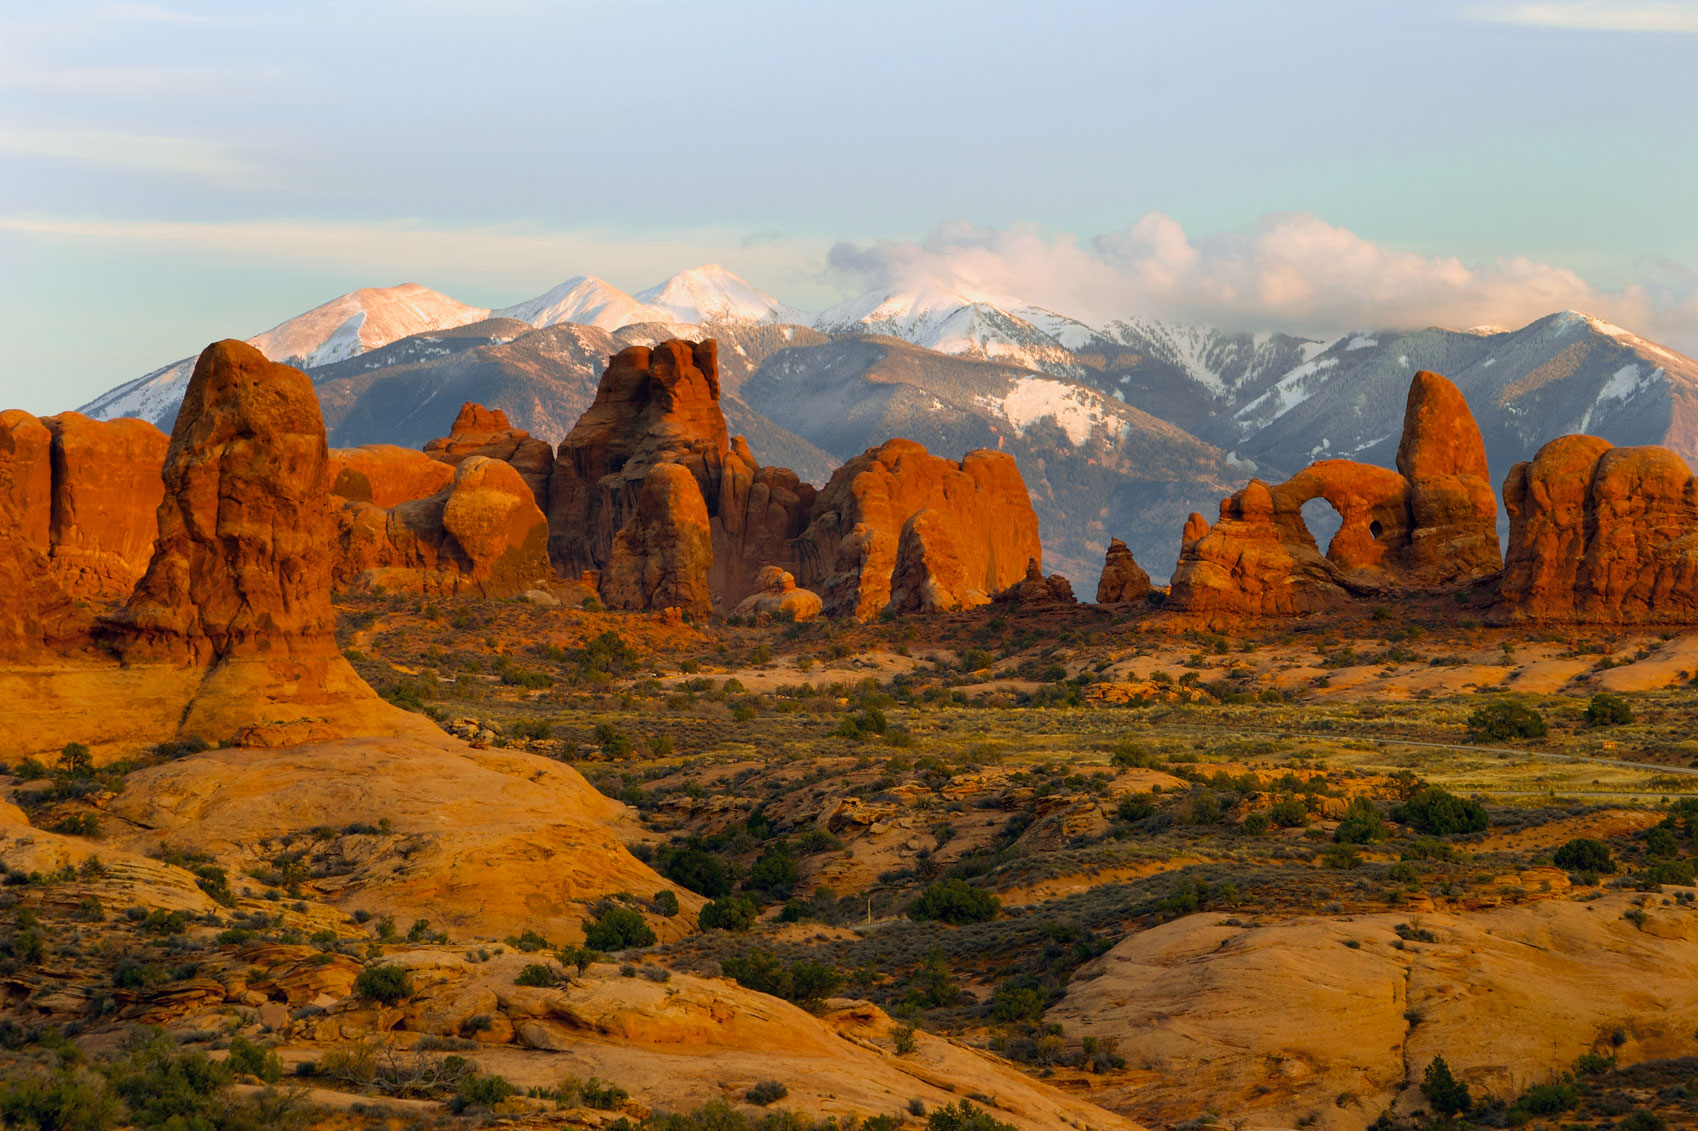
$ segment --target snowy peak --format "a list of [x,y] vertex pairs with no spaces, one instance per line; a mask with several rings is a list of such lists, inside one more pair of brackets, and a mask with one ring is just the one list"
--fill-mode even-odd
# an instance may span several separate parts
[[419,284],[410,283],[384,288],[365,288],[342,295],[247,340],[272,360],[309,368],[344,360],[417,333],[451,328],[483,320],[490,314],[489,309],[469,306]]
[[520,320],[540,329],[563,323],[590,325],[610,332],[627,325],[648,322],[671,322],[675,320],[669,311],[640,301],[626,292],[593,276],[578,275],[568,279],[543,294],[515,305],[494,311],[494,316]]
[[670,320],[682,323],[700,323],[705,321],[808,324],[813,321],[810,315],[777,300],[718,264],[709,264],[680,272],[663,283],[638,293],[635,299],[667,311]]
[[1069,351],[1100,337],[1090,326],[1029,304],[1006,307],[945,288],[879,289],[843,302],[819,314],[813,323],[819,331],[884,334],[944,353],[991,360],[1054,373],[1071,374],[1077,366]]

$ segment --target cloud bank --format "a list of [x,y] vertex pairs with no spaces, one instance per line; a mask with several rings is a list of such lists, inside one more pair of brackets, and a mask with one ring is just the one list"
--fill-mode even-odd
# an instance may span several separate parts
[[1649,0],[1643,3],[1632,0],[1548,0],[1544,2],[1518,2],[1481,4],[1467,10],[1468,17],[1478,21],[1566,30],[1657,33],[1698,33],[1698,4],[1690,0]]
[[1203,323],[1231,329],[1276,329],[1327,336],[1353,329],[1408,329],[1431,325],[1465,328],[1485,324],[1514,328],[1561,309],[1581,309],[1691,353],[1698,348],[1698,276],[1667,263],[1632,285],[1611,291],[1595,287],[1573,271],[1519,256],[1480,263],[1389,249],[1307,213],[1267,214],[1247,230],[1194,236],[1169,216],[1151,212],[1123,230],[1088,239],[1021,228],[996,229],[958,223],[944,224],[922,240],[835,245],[828,255],[828,270],[848,289],[885,287],[946,290],[993,303],[1025,301],[1098,324],[1133,315]]

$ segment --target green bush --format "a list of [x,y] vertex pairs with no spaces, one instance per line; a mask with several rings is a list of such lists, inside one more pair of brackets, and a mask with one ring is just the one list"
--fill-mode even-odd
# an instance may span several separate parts
[[387,1005],[392,1005],[412,997],[414,990],[410,973],[406,968],[393,965],[366,966],[357,976],[354,988],[357,995]]
[[239,1035],[232,1039],[227,1058],[227,1063],[233,1072],[256,1077],[267,1083],[275,1083],[280,1079],[282,1071],[280,1059],[275,1051],[263,1047]]
[[717,857],[694,845],[688,845],[683,848],[665,851],[660,857],[658,870],[668,879],[693,892],[711,899],[716,899],[730,894],[735,884],[735,876],[728,865]]
[[758,915],[758,909],[752,900],[740,895],[711,901],[698,913],[698,925],[703,931],[716,929],[734,932],[747,931],[752,927]]
[[1472,741],[1500,741],[1521,738],[1542,738],[1548,734],[1548,726],[1538,711],[1521,703],[1506,701],[1488,705],[1473,712],[1466,722]]
[[766,1080],[756,1084],[745,1094],[745,1100],[751,1104],[758,1106],[767,1106],[784,1098],[789,1094],[786,1086],[777,1080]]
[[558,984],[559,977],[552,967],[542,963],[532,963],[526,965],[514,979],[514,985],[521,986],[548,987]]
[[1448,1118],[1469,1110],[1472,1106],[1472,1098],[1466,1085],[1456,1079],[1442,1056],[1437,1056],[1428,1064],[1420,1089],[1437,1113]]
[[1370,799],[1358,795],[1350,801],[1345,814],[1334,834],[1334,840],[1341,844],[1363,844],[1386,839],[1388,830],[1378,810]]
[[954,925],[961,925],[988,921],[996,918],[1000,910],[1000,899],[955,877],[930,884],[910,906],[907,912],[910,918],[919,921],[935,920]]
[[663,889],[655,894],[651,902],[656,912],[664,917],[672,918],[680,912],[680,904],[676,893],[669,889]]
[[1598,840],[1587,838],[1575,838],[1562,845],[1554,854],[1553,861],[1557,866],[1574,872],[1607,874],[1615,872],[1616,864],[1608,847]]
[[1275,802],[1269,811],[1269,817],[1276,826],[1283,828],[1307,827],[1309,823],[1309,816],[1303,800],[1293,797]]
[[612,951],[651,946],[656,942],[656,935],[638,912],[625,907],[609,906],[604,909],[596,919],[583,921],[586,946],[595,950]]
[[488,1108],[493,1107],[515,1094],[516,1089],[506,1078],[493,1074],[472,1073],[462,1079],[456,1091],[455,1102],[452,1106],[456,1115],[469,1108],[481,1107]]
[[49,1074],[33,1073],[11,1077],[0,1082],[0,1119],[6,1127],[37,1128],[47,1131],[107,1131],[118,1126],[124,1112],[120,1102],[109,1090],[104,1078],[88,1072],[75,1072],[67,1069]]
[[1393,819],[1409,824],[1421,832],[1436,835],[1446,835],[1483,832],[1488,826],[1488,816],[1483,806],[1475,801],[1459,797],[1437,786],[1426,785],[1406,801],[1392,810]]
[[1603,692],[1592,695],[1584,715],[1587,725],[1594,727],[1603,727],[1633,723],[1633,714],[1631,704],[1624,696]]
[[927,1131],[1018,1131],[1013,1125],[997,1120],[984,1110],[977,1108],[968,1100],[962,1099],[955,1104],[938,1108],[931,1113],[927,1123]]
[[1572,1110],[1577,1106],[1579,1098],[1575,1085],[1569,1081],[1560,1081],[1531,1086],[1512,1107],[1537,1116],[1551,1116]]

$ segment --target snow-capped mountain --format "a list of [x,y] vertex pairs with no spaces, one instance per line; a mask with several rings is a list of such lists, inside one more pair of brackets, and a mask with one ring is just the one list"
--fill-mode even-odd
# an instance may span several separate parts
[[1071,351],[1100,338],[1098,332],[1080,322],[1028,304],[1011,304],[1007,307],[945,288],[889,289],[872,291],[827,309],[814,318],[814,328],[831,333],[877,334],[895,337],[937,352],[1071,375],[1077,371],[1078,363]]
[[596,277],[580,275],[570,278],[541,295],[514,305],[493,311],[491,316],[517,319],[539,329],[563,323],[589,325],[611,332],[627,325],[649,322],[676,322],[670,311],[646,304],[622,290]]
[[811,324],[813,315],[778,301],[718,264],[708,264],[678,273],[663,283],[639,292],[635,297],[641,302],[665,310],[672,321],[687,324],[710,322],[735,322]]
[[[246,340],[271,359],[306,368],[329,365],[419,333],[452,328],[480,321],[489,316],[489,309],[469,306],[419,284],[410,283],[384,288],[363,288],[340,296]],[[79,409],[97,420],[131,416],[157,421],[173,417],[193,370],[195,357],[181,359],[110,391]]]

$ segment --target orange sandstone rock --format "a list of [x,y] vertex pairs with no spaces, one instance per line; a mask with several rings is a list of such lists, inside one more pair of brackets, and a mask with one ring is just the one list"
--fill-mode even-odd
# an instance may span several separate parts
[[503,411],[467,401],[461,408],[447,437],[435,439],[426,444],[423,451],[426,456],[453,466],[470,457],[477,456],[500,460],[513,466],[532,491],[537,506],[546,513],[548,509],[549,484],[554,462],[553,447],[546,441],[534,438],[527,431],[513,427]]
[[635,512],[614,538],[607,566],[600,577],[601,598],[608,608],[638,610],[676,608],[691,616],[704,617],[713,611],[708,582],[712,550],[707,509],[694,475],[683,464],[663,463],[651,468],[644,480]]
[[1077,603],[1069,580],[1059,574],[1043,575],[1036,559],[1029,559],[1025,574],[1020,581],[994,595],[994,600],[1000,603],[1014,603],[1024,606],[1035,606]]
[[[826,613],[870,619],[899,597],[901,607],[918,607],[921,600],[955,608],[1005,588],[1021,577],[1025,561],[1041,558],[1037,519],[1016,464],[1004,453],[980,450],[967,453],[959,463],[929,454],[921,444],[894,438],[840,466],[814,503],[814,519],[796,543],[797,581],[821,595]],[[910,564],[899,593],[892,590],[902,535],[907,522],[924,509],[935,512],[911,538]],[[940,563],[931,573],[940,581],[959,578],[960,589],[926,598],[917,563],[922,558]],[[945,545],[953,562],[942,565]]]
[[389,444],[375,444],[349,449],[331,449],[331,492],[343,499],[370,504],[386,510],[402,503],[429,497],[446,488],[453,482],[456,464],[432,458],[422,452]]
[[52,569],[71,595],[110,598],[126,596],[147,569],[157,533],[157,512],[164,495],[162,471],[168,439],[154,424],[138,419],[96,421],[71,411],[42,419],[52,435],[52,502],[49,537]]
[[1151,590],[1149,575],[1138,565],[1126,544],[1120,538],[1112,538],[1106,552],[1104,565],[1096,593],[1096,604],[1142,602]]
[[788,615],[792,620],[801,621],[812,619],[820,613],[821,601],[817,594],[798,588],[791,573],[777,566],[766,566],[761,570],[757,580],[757,591],[744,599],[735,607],[734,614],[743,617],[762,615],[771,616]]

